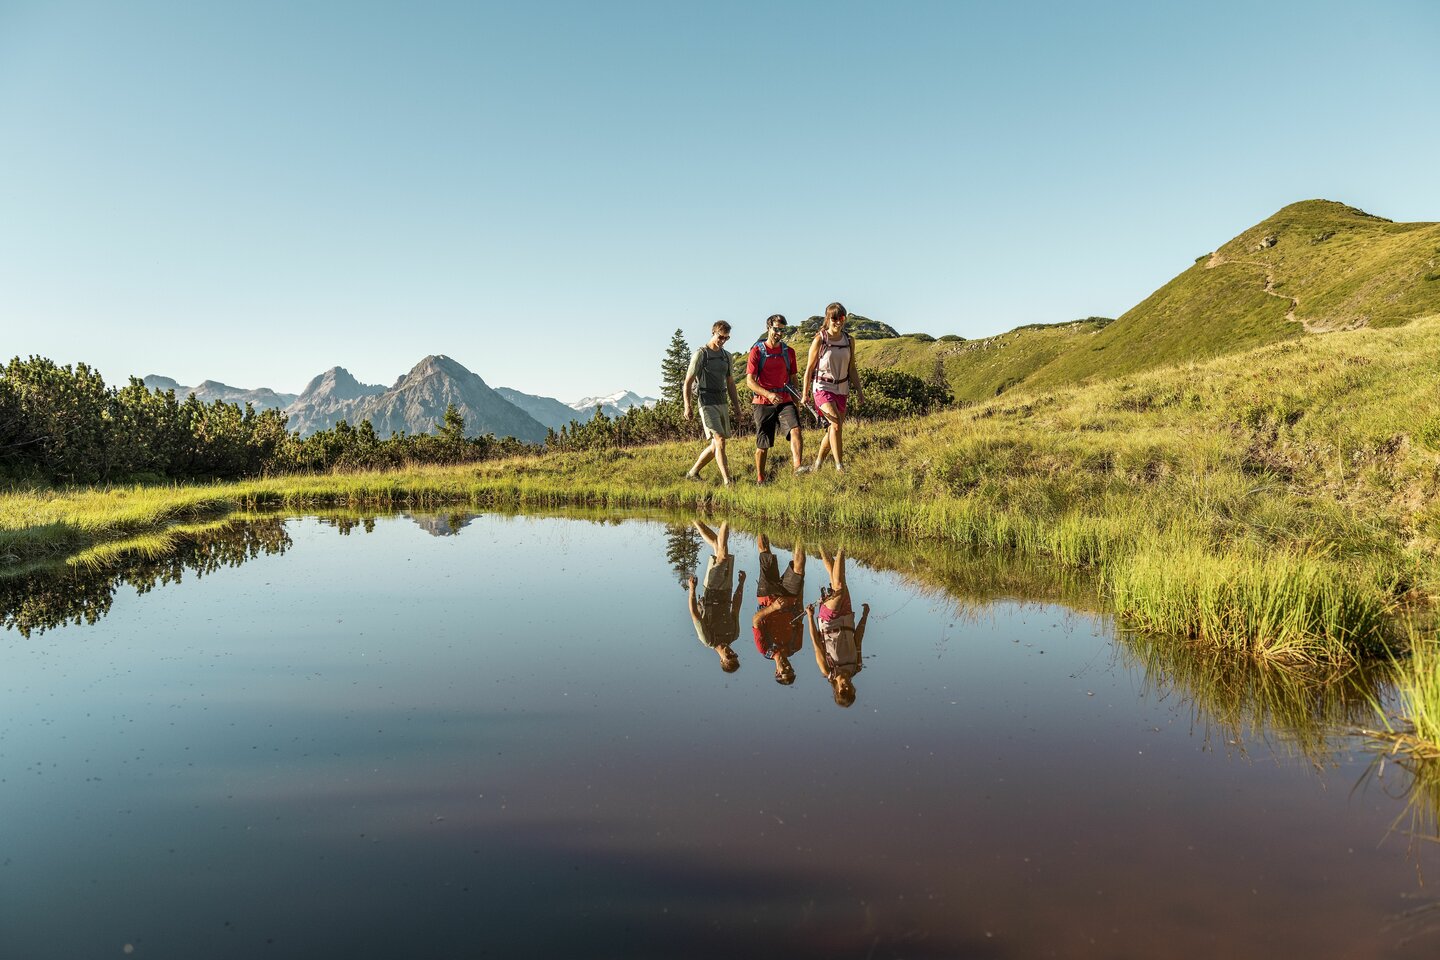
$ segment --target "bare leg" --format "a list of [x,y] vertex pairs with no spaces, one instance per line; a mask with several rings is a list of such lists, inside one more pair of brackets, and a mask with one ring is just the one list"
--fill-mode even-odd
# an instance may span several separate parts
[[729,485],[731,481],[726,454],[725,442],[726,438],[717,434],[712,441],[713,456],[722,478],[724,484]]
[[[828,447],[833,456],[837,468],[843,468],[843,456],[842,433],[844,418],[833,403],[825,403],[821,408],[827,419],[827,427],[825,436],[822,442],[822,450]],[[819,459],[823,462],[823,455]]]
[[692,467],[689,472],[692,475],[698,475],[700,471],[715,455],[715,451],[712,443],[703,450]]
[[797,574],[803,576],[805,571],[806,555],[804,549],[803,541],[797,540],[794,547],[791,565]]
[[828,426],[823,433],[816,459],[813,467],[817,470],[822,467],[830,447],[830,432]]
[[717,561],[723,561],[729,556],[728,549],[728,541],[729,527],[728,520],[721,522],[719,529],[714,548],[715,549]]
[[801,428],[797,426],[790,434],[790,440],[792,459],[792,466],[797,469],[803,465],[803,436]]
[[692,523],[710,548],[719,556],[720,550],[715,532],[700,520],[696,519]]
[[826,566],[830,581],[830,594],[824,602],[824,606],[833,611],[837,609],[846,596],[846,587],[844,563],[844,551],[843,547],[838,547],[834,558],[827,557],[822,550],[822,559],[826,561]]
[[767,450],[763,449],[757,448],[755,454],[756,477],[758,481],[763,481],[765,476],[765,470],[767,454]]

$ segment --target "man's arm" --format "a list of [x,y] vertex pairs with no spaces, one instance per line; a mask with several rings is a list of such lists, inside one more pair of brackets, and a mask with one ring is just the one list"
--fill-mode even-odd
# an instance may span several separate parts
[[683,383],[682,390],[684,409],[684,418],[689,421],[692,417],[691,395],[692,389],[698,376],[698,370],[703,348],[702,351],[696,351],[693,355]]
[[739,614],[743,599],[743,593],[746,575],[742,569],[738,574],[738,583],[732,599],[732,618],[738,623]]
[[688,605],[690,614],[694,620],[699,620],[701,617],[701,612],[699,608],[695,590],[697,582],[697,578],[693,575],[691,575],[688,582]]
[[764,397],[772,403],[778,400],[777,394],[762,386],[756,381],[754,372],[747,363],[747,373],[746,382],[752,392],[759,396]]
[[772,617],[786,609],[785,605],[777,601],[770,604],[762,608],[756,613],[752,619],[752,625],[757,627],[761,625],[763,621]]

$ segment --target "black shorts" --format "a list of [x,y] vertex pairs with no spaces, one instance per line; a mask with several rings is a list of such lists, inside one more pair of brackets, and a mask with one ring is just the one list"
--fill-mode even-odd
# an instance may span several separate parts
[[780,572],[778,559],[775,554],[767,550],[759,554],[759,575],[757,579],[757,597],[792,597],[798,600],[802,598],[805,578],[796,571],[793,560],[786,566],[784,573]]
[[791,432],[800,426],[797,410],[793,400],[778,404],[752,404],[752,413],[756,428],[756,449],[767,450],[773,445],[778,425],[783,436],[788,437]]

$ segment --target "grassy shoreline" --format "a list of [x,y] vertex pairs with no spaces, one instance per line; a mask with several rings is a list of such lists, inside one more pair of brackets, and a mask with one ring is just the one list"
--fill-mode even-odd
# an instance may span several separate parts
[[[1004,395],[989,402],[910,421],[850,424],[851,472],[792,477],[782,460],[776,482],[761,488],[745,482],[728,489],[681,479],[697,443],[551,455],[449,468],[274,478],[214,485],[9,492],[0,496],[0,572],[247,509],[346,506],[466,506],[525,510],[579,505],[620,512],[648,508],[699,510],[812,526],[821,525],[975,551],[993,551],[1093,574],[1114,612],[1130,627],[1196,639],[1242,656],[1286,664],[1339,665],[1377,653],[1399,642],[1437,594],[1440,471],[1440,401],[1426,385],[1440,355],[1440,316],[1399,328],[1304,338],[1221,359],[1052,393]],[[741,436],[731,446],[736,476],[749,479],[750,442]],[[807,431],[807,450],[814,450],[819,433]]]

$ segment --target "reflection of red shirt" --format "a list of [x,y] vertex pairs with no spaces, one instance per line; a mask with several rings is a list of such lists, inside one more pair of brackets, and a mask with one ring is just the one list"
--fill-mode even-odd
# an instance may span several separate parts
[[[793,402],[794,398],[784,389],[792,377],[797,372],[796,355],[792,348],[783,342],[773,350],[763,341],[751,347],[747,363],[747,376],[754,376],[757,383],[767,390],[781,394],[781,403]],[[759,404],[769,404],[770,400],[756,393],[753,402]],[[759,360],[762,352],[767,355],[762,369]]]
[[777,654],[792,657],[800,650],[803,643],[801,630],[802,624],[797,618],[802,612],[798,598],[786,596],[757,598],[762,612],[773,604],[784,608],[779,612],[773,613],[761,621],[761,625],[753,628],[756,649],[767,658],[772,659]]

